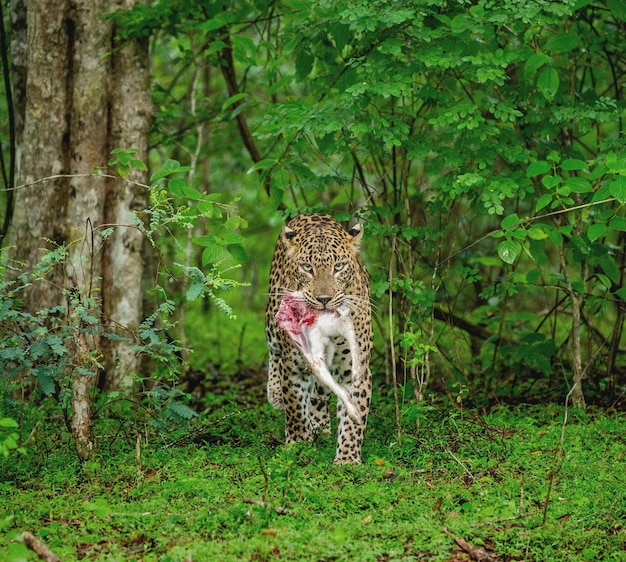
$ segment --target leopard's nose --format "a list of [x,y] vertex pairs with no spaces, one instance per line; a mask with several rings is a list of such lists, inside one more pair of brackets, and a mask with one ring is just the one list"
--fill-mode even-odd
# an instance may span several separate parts
[[316,296],[316,300],[322,304],[325,307],[331,299],[333,297],[329,296]]

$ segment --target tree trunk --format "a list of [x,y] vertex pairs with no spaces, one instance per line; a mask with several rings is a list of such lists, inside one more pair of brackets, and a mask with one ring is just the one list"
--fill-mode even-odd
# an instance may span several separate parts
[[[66,6],[62,3],[50,3],[43,0],[29,1],[26,21],[28,32],[26,87],[25,92],[15,91],[15,99],[25,99],[23,129],[20,136],[22,141],[18,149],[18,184],[29,184],[40,178],[69,173],[69,156],[66,146],[69,135],[68,127],[66,74],[68,70],[68,36],[65,18]],[[17,191],[9,241],[9,266],[21,269],[22,262],[29,269],[41,260],[43,254],[42,247],[51,247],[44,239],[63,244],[67,239],[65,220],[69,195],[69,181],[62,178],[49,180]],[[63,284],[62,273],[56,272],[47,283],[32,285],[24,291],[24,308],[32,312],[59,304],[62,299],[60,288]]]
[[[110,148],[134,148],[138,150],[136,158],[147,163],[148,139],[153,111],[150,94],[150,85],[148,40],[114,45],[110,80],[117,86],[110,94]],[[103,306],[107,332],[117,333],[128,338],[135,334],[140,323],[145,316],[143,302],[144,263],[149,247],[139,229],[127,227],[117,227],[105,246],[104,263]],[[146,183],[146,175],[132,170],[128,181],[110,180],[105,209],[105,221],[109,224],[133,224],[133,212],[146,208],[148,204],[148,193],[144,187],[133,182]],[[107,374],[103,387],[107,389],[129,386],[129,374],[140,369],[136,352],[124,341],[108,339],[103,344],[105,369]],[[120,0],[119,7],[129,9],[138,2],[134,0]]]
[[[124,329],[125,334],[133,333],[143,319],[142,286],[144,271],[143,239],[136,228],[117,226],[107,242],[102,237],[103,225],[128,225],[133,223],[133,212],[147,206],[147,189],[137,184],[90,175],[94,167],[105,165],[113,148],[139,148],[136,158],[147,161],[147,141],[151,118],[147,44],[131,41],[118,45],[114,43],[114,26],[104,16],[117,7],[131,7],[135,0],[123,0],[116,6],[104,0],[30,0],[25,4],[27,26],[26,81],[15,80],[15,99],[25,99],[23,129],[18,131],[19,174],[14,213],[10,235],[9,265],[16,268],[7,275],[17,277],[22,270],[31,271],[47,250],[57,245],[68,245],[69,260],[42,281],[34,283],[24,291],[24,308],[30,312],[67,304],[68,290],[92,315],[101,318],[105,329]],[[104,386],[110,389],[119,383],[120,373],[134,367],[133,341],[111,342],[105,338],[84,338],[104,367]],[[94,363],[86,369],[93,373],[84,380],[76,373],[73,390],[73,413],[84,413],[97,372]],[[146,184],[146,175],[138,173],[131,179]],[[82,348],[75,358],[79,360],[87,350]],[[14,15],[25,5],[19,0]],[[78,325],[68,316],[68,325]],[[83,435],[91,435],[88,427]]]

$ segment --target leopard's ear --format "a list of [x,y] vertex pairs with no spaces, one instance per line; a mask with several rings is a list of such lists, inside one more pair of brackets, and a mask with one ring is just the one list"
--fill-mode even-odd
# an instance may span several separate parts
[[281,237],[283,241],[286,245],[289,245],[290,241],[297,235],[297,231],[288,227],[289,226],[284,226],[281,233]]
[[349,227],[347,231],[351,238],[351,243],[358,247],[360,243],[363,233],[363,227],[361,223],[355,223]]

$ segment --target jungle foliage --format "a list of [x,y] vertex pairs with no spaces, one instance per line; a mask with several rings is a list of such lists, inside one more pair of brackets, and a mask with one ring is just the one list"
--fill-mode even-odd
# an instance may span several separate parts
[[[366,223],[367,260],[372,276],[378,328],[376,371],[388,382],[411,383],[418,404],[430,388],[479,404],[501,399],[516,400],[562,398],[570,391],[577,406],[588,400],[611,403],[624,392],[623,353],[626,171],[624,136],[625,10],[619,1],[454,2],[445,0],[308,2],[294,0],[282,2],[159,2],[114,14],[124,35],[153,38],[153,98],[158,110],[154,131],[154,161],[172,156],[195,163],[194,185],[202,192],[240,194],[240,213],[251,226],[245,242],[261,274],[256,293],[261,294],[272,244],[265,232],[283,216],[309,210],[325,210],[346,221],[351,214]],[[219,234],[208,231],[192,236],[205,265],[219,258]],[[256,297],[252,306],[262,308],[263,298]]]
[[[261,371],[266,356],[261,321],[269,263],[275,235],[284,218],[305,211],[324,210],[347,222],[351,215],[366,223],[365,257],[371,273],[377,337],[373,367],[376,384],[394,389],[399,433],[404,409],[418,425],[422,410],[442,395],[457,404],[485,406],[501,401],[573,400],[573,404],[621,404],[625,383],[624,347],[626,154],[623,133],[626,11],[618,0],[466,2],[438,0],[309,2],[290,0],[280,2],[158,1],[111,13],[120,41],[129,38],[150,39],[155,117],[149,163],[134,161],[132,147],[119,147],[108,162],[124,178],[132,167],[151,167],[150,207],[136,214],[158,257],[157,290],[165,303],[147,322],[175,314],[166,334],[144,329],[137,348],[157,360],[154,373],[137,373],[139,383],[152,376],[197,393],[221,376],[247,377],[250,371]],[[20,314],[13,287],[3,285],[3,358],[8,366],[36,359],[44,394],[53,395],[47,357],[65,359],[63,336],[87,328],[64,325],[58,335],[37,327],[46,310],[15,332],[11,324]],[[158,365],[163,355],[147,348],[159,344],[179,366]],[[31,342],[36,335],[47,341],[46,355],[35,356]],[[240,317],[226,329],[221,320],[223,313]],[[239,280],[227,281],[222,273],[230,270]]]
[[[36,268],[0,284],[0,443],[1,494],[14,507],[0,521],[11,561],[31,557],[15,534],[30,527],[64,556],[172,560],[216,556],[257,560],[301,555],[301,559],[457,559],[449,529],[502,560],[623,559],[623,419],[613,408],[622,408],[625,385],[626,145],[624,138],[626,55],[626,10],[621,0],[367,0],[156,0],[105,15],[115,23],[118,45],[128,38],[149,39],[154,113],[149,162],[137,161],[133,147],[120,147],[94,164],[126,180],[131,169],[150,169],[149,203],[126,228],[140,228],[156,260],[145,294],[155,299],[153,311],[132,335],[136,352],[152,360],[132,376],[132,393],[91,391],[98,448],[91,459],[68,459],[73,381],[100,368],[98,348],[76,355],[76,342],[119,336],[106,333],[97,294],[80,295],[64,287],[68,308],[24,311],[19,290],[53,267],[62,272],[83,262],[68,260],[67,244],[54,248]],[[364,256],[371,274],[376,338],[372,368],[376,387],[362,467],[329,467],[330,441],[281,448],[280,414],[262,404],[266,353],[263,325],[268,270],[276,234],[286,218],[306,211],[325,211],[346,222],[353,216],[365,224]],[[11,188],[8,119],[0,121],[7,222]],[[596,404],[609,409],[569,412],[570,398],[575,407]],[[322,542],[307,533],[322,521]],[[4,96],[0,114],[10,114],[10,96]],[[498,405],[543,402],[544,408]]]

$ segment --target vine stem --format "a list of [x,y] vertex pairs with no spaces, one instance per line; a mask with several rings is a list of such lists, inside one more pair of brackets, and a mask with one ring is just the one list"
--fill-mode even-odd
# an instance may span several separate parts
[[402,433],[399,400],[397,379],[396,372],[396,359],[394,339],[393,310],[393,269],[396,251],[396,236],[394,233],[391,238],[391,254],[389,264],[388,283],[389,281],[389,303],[388,307],[389,321],[390,358],[391,362],[391,372],[392,378],[396,420],[398,444],[401,448],[402,442]]
[[1,189],[0,192],[9,192],[18,190],[33,186],[46,181],[58,179],[87,178],[86,177],[121,180],[146,189],[150,189],[150,186],[127,178],[122,178],[119,176],[95,171],[91,173],[67,174],[56,174],[37,179],[31,182],[8,188]]
[[571,278],[568,272],[562,243],[559,248],[559,257],[563,276],[564,276],[568,292],[572,307],[572,325],[571,334],[572,356],[574,371],[574,384],[570,391],[574,407],[585,408],[585,401],[582,386],[582,380],[585,374],[582,364],[581,335],[581,311],[582,305],[581,300],[573,286]]
[[550,471],[548,487],[544,504],[542,521],[541,526],[545,525],[547,518],[547,513],[554,481],[561,465],[556,466],[560,458],[562,460],[565,437],[565,430],[568,420],[568,406],[569,400],[577,386],[578,383],[575,383],[568,393],[565,400],[565,406],[563,423],[562,423],[559,441],[555,450]]

